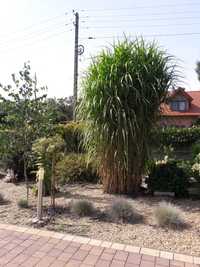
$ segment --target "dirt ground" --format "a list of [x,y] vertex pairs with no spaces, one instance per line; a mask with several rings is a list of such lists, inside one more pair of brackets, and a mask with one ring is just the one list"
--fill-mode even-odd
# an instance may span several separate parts
[[[168,198],[167,200],[172,202],[178,206],[183,210],[184,216],[186,221],[189,226],[187,228],[180,230],[164,229],[157,226],[154,220],[153,213],[154,208],[164,198],[158,197],[140,197],[135,199],[127,198],[128,200],[143,217],[143,220],[135,224],[127,224],[113,223],[99,216],[91,218],[78,218],[71,214],[67,208],[70,201],[74,199],[86,199],[93,202],[96,208],[104,212],[116,197],[115,196],[102,193],[101,185],[94,185],[88,184],[86,185],[67,185],[58,196],[56,200],[58,207],[64,207],[49,222],[44,228],[48,229],[102,240],[111,241],[139,246],[159,249],[193,255],[200,256],[200,200],[194,200],[188,199],[176,200]],[[31,226],[32,220],[36,215],[36,199],[32,194],[30,200],[31,208],[27,209],[20,209],[17,205],[17,201],[26,195],[25,185],[21,184],[17,185],[5,183],[0,179],[0,193],[3,193],[8,202],[0,206],[0,223],[7,223]],[[50,201],[49,197],[45,197],[44,199],[45,213]]]

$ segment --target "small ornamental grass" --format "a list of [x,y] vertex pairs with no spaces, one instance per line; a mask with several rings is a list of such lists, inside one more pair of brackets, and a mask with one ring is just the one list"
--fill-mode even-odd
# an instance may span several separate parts
[[130,203],[126,200],[122,198],[118,198],[120,199],[115,199],[111,205],[109,212],[110,215],[112,220],[113,220],[116,222],[120,222],[124,223],[129,222],[134,222],[138,219],[138,215]]
[[94,214],[95,210],[95,209],[92,203],[86,200],[75,200],[77,201],[72,201],[70,204],[70,211],[74,214],[80,217],[86,216],[90,216]]
[[21,199],[19,200],[18,200],[17,204],[19,208],[25,208],[23,209],[29,208],[28,203],[26,199]]
[[182,211],[177,207],[170,203],[164,202],[163,202],[159,204],[159,206],[155,208],[154,213],[155,218],[158,225],[162,227],[168,226],[169,227],[175,227],[177,228],[183,226],[185,223],[183,217]]
[[0,205],[4,204],[6,201],[4,196],[1,192],[0,194]]

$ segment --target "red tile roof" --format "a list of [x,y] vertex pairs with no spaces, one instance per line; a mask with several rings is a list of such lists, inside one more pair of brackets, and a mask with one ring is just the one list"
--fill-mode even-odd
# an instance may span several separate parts
[[162,116],[200,116],[200,91],[187,91],[184,93],[187,93],[193,100],[192,99],[191,104],[188,111],[185,112],[181,111],[173,111],[171,110],[169,105],[165,103],[161,105],[161,112]]

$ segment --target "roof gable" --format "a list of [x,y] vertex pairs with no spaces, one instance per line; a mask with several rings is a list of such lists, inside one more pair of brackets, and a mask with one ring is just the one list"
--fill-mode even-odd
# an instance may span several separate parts
[[[187,99],[191,99],[190,102],[190,106],[188,110],[189,111],[182,112],[184,111],[173,111],[171,110],[169,104],[168,106],[168,101],[165,103],[161,104],[161,115],[164,116],[195,116],[199,117],[200,115],[200,90],[198,91],[187,91],[181,92],[184,96],[185,98],[187,95]],[[174,91],[170,93],[168,99],[170,99],[176,96],[176,94]]]
[[186,98],[190,103],[193,99],[189,93],[185,91],[185,89],[181,87],[178,88],[173,90],[169,96],[169,100],[176,98],[177,96],[181,96],[185,98]]

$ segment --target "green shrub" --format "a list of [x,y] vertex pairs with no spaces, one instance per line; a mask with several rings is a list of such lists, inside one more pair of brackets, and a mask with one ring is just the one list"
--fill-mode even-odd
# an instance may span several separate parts
[[200,182],[200,144],[195,144],[192,148],[193,155],[192,168],[191,166],[192,172],[193,175],[191,176],[195,177],[196,181],[199,182]]
[[172,145],[165,145],[164,144],[163,149],[164,158],[168,160],[169,162],[169,160],[173,160],[174,158],[174,149]]
[[199,153],[200,155],[200,143],[197,143],[193,145],[192,148],[192,156],[194,160],[195,158]]
[[64,139],[65,143],[65,153],[79,153],[83,152],[82,140],[83,138],[83,124],[79,122],[75,122],[71,121],[73,122],[69,122],[66,124],[60,124],[55,127],[55,132],[60,135]]
[[17,203],[18,207],[20,208],[24,208],[25,209],[29,207],[28,204],[27,200],[25,199],[20,199]]
[[158,225],[162,227],[166,226],[171,227],[179,227],[184,225],[184,221],[183,219],[182,212],[179,208],[169,203],[163,202],[161,203],[160,203],[158,207],[155,208],[154,213],[155,218]]
[[149,176],[146,180],[148,187],[148,188],[152,193],[156,191],[169,192],[174,192],[176,197],[184,197],[188,195],[189,179],[188,175],[187,174],[184,170],[183,168],[179,167],[175,161],[169,161],[171,162],[166,162],[162,163],[154,164],[150,172]]
[[199,118],[195,120],[192,125],[194,127],[199,127],[200,125],[200,118]]
[[193,173],[192,177],[194,177],[197,182],[200,183],[200,162],[199,161],[197,162],[194,161],[193,165],[192,166],[192,175]]
[[193,175],[192,166],[192,162],[188,160],[177,160],[176,163],[177,161],[177,166],[182,169],[183,169],[183,170],[187,176],[188,177],[193,177],[194,173]]
[[95,209],[92,203],[86,200],[75,200],[77,201],[72,201],[70,204],[70,209],[72,213],[76,215],[81,217],[86,216],[90,216],[94,214],[95,210]]
[[123,223],[128,222],[132,222],[136,221],[137,218],[138,220],[138,216],[131,204],[126,200],[122,198],[120,198],[115,200],[114,200],[110,208],[109,213],[112,219],[117,222],[121,222]]
[[82,182],[96,182],[98,181],[98,177],[97,172],[95,168],[92,164],[87,164],[86,157],[86,155],[82,154],[76,154],[72,153],[70,154],[65,156],[62,160],[57,163],[56,168],[56,175],[58,179],[61,184],[69,183]]

